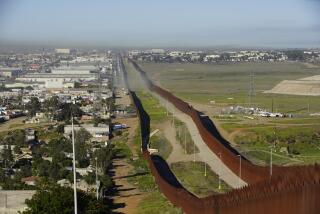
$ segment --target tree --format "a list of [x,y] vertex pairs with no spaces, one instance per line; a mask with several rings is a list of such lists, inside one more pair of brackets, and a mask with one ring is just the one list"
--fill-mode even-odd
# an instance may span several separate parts
[[[48,214],[46,213],[55,214],[69,214],[74,212],[73,188],[65,187],[60,187],[59,185],[52,183],[40,183],[36,192],[31,199],[27,199],[26,203],[28,207],[22,214]],[[101,200],[96,200],[94,196],[87,194],[82,191],[77,191],[78,209],[79,213],[98,214],[110,213],[110,209],[105,201]]]
[[41,106],[41,105],[37,97],[31,97],[31,101],[26,105],[26,109],[28,110],[29,116],[33,116],[40,110]]
[[80,117],[84,114],[83,113],[79,106],[75,104],[63,103],[62,103],[59,108],[60,110],[58,111],[57,118],[58,121],[69,121],[71,118],[71,112],[74,117]]
[[12,164],[13,162],[13,156],[11,148],[11,147],[10,143],[4,150],[3,148],[2,154],[2,156],[1,154],[3,160],[5,161],[5,165],[7,166]]
[[59,108],[60,105],[59,98],[58,96],[54,96],[48,99],[44,102],[44,107],[47,113],[55,114]]
[[74,84],[74,88],[80,88],[81,87],[81,83],[79,82],[75,82]]
[[88,150],[86,143],[92,136],[91,135],[88,131],[83,128],[80,129],[80,130],[75,133],[75,144],[76,154],[76,158],[81,166],[82,167],[86,167],[84,166],[89,165],[89,161],[87,161],[88,157],[87,156],[87,148]]
[[89,172],[88,174],[84,176],[84,180],[85,180],[87,184],[91,185],[95,183],[96,181],[96,177],[95,172]]
[[25,89],[30,91],[34,89],[33,88],[32,86],[27,86]]

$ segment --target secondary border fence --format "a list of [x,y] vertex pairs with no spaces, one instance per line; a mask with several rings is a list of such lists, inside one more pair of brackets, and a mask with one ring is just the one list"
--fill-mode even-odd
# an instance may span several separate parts
[[[284,167],[274,166],[273,174],[271,178],[269,172],[269,168],[255,165],[244,158],[242,164],[242,177],[249,185],[240,189],[236,189],[225,194],[214,195],[203,198],[198,198],[183,187],[176,179],[165,161],[149,154],[147,147],[149,140],[150,120],[148,115],[144,110],[139,98],[130,90],[125,69],[122,60],[121,65],[129,92],[138,114],[141,128],[142,152],[144,158],[148,163],[150,169],[160,190],[175,206],[180,207],[186,213],[214,213],[212,214],[250,213],[320,213],[320,169],[319,165],[304,166]],[[134,61],[130,60],[131,63],[140,74],[150,90],[156,93],[170,102],[178,109],[191,117],[204,141],[214,153],[223,155],[223,161],[225,165],[237,174],[239,167],[239,158],[237,152],[233,150],[227,142],[204,121],[200,113],[187,103],[176,97],[169,92],[155,85],[149,79],[145,73]]]

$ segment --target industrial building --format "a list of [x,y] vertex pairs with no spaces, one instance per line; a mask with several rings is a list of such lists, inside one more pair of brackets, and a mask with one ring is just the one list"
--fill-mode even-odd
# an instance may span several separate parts
[[92,73],[84,74],[65,74],[41,73],[29,73],[31,74],[26,74],[18,78],[16,78],[17,81],[28,82],[44,82],[56,80],[57,82],[60,80],[62,80],[64,82],[75,82],[80,81],[78,82],[87,81],[92,81],[97,80],[97,74]]
[[0,67],[0,75],[4,77],[9,78],[18,77],[19,75],[22,71],[22,69],[20,68],[4,67]]

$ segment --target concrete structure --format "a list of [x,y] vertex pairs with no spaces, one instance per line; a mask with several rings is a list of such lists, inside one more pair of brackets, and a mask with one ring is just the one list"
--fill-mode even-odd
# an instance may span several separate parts
[[24,204],[26,199],[31,199],[35,192],[34,190],[8,190],[2,191],[1,189],[0,194],[0,213],[5,214],[15,214],[26,209],[28,205]]

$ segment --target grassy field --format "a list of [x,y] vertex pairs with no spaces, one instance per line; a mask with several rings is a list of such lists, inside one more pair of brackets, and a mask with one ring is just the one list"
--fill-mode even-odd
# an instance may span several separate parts
[[269,164],[270,160],[270,149],[273,148],[273,163],[275,164],[282,165],[318,163],[320,162],[320,124],[314,126],[310,126],[303,129],[301,126],[277,126],[277,129],[273,126],[255,127],[247,128],[239,135],[235,139],[237,146],[236,148],[245,156],[255,162],[263,164]]
[[271,109],[272,99],[274,103],[274,109],[283,112],[305,112],[308,110],[307,105],[309,102],[310,111],[320,112],[320,100],[316,97],[293,96],[287,95],[264,94],[263,91],[270,89],[280,82],[285,79],[292,80],[310,76],[320,74],[320,68],[307,68],[302,63],[285,62],[281,63],[246,63],[219,65],[200,64],[158,63],[141,63],[142,67],[149,75],[153,79],[164,87],[168,89],[178,96],[186,100],[207,104],[213,100],[219,105],[232,104],[246,105],[248,102],[248,93],[250,82],[250,73],[253,72],[255,73],[254,79],[256,96],[252,97],[255,105],[264,108]]
[[149,93],[145,91],[137,91],[136,93],[139,98],[141,101],[146,112],[149,114],[151,123],[158,123],[162,122],[167,119],[167,116],[166,109],[162,107],[159,103],[157,99],[156,99]]
[[[268,164],[270,161],[270,144],[269,139],[273,132],[274,127],[279,127],[278,134],[279,138],[279,142],[274,152],[274,163],[281,165],[320,162],[320,138],[315,137],[320,133],[319,117],[310,117],[308,113],[320,112],[320,97],[286,95],[266,94],[262,92],[270,89],[283,80],[293,80],[314,75],[320,74],[320,68],[308,68],[304,64],[296,62],[283,62],[281,63],[243,63],[219,65],[200,64],[158,63],[142,63],[141,65],[151,78],[163,87],[169,90],[179,97],[187,101],[194,103],[204,104],[213,108],[220,109],[232,105],[239,105],[248,106],[248,92],[250,84],[250,73],[254,72],[254,78],[255,94],[252,101],[254,106],[262,108],[271,111],[273,101],[273,111],[293,114],[294,118],[255,118],[251,120],[240,114],[236,114],[229,117],[218,117],[217,113],[209,115],[231,138],[240,152],[253,161],[259,164]],[[215,105],[209,102],[215,100]],[[292,139],[297,139],[292,144]]]
[[225,183],[221,180],[221,187],[219,190],[219,178],[215,173],[211,171],[210,167],[206,166],[206,175],[205,172],[205,163],[201,162],[177,162],[170,165],[172,170],[184,187],[199,197],[205,197],[213,194],[224,193],[232,189]]
[[139,214],[152,214],[156,213],[163,214],[181,214],[183,213],[181,209],[172,206],[172,204],[158,191],[154,191],[156,192],[150,193],[150,195],[142,202],[141,202],[136,213]]

